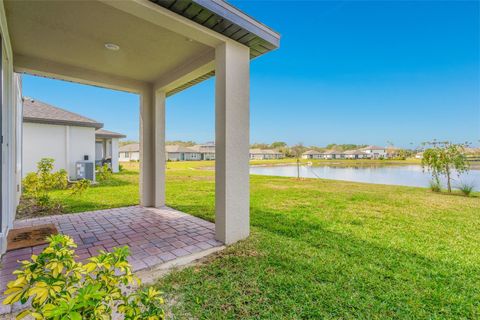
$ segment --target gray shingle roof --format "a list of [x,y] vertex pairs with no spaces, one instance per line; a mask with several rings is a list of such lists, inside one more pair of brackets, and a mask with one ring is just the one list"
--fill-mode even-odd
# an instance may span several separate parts
[[202,153],[215,153],[215,145],[209,144],[206,144],[202,145],[195,145],[189,148],[197,152]]
[[304,151],[303,155],[315,155],[319,154],[321,155],[325,154],[325,152],[321,152],[314,150],[309,150],[305,152]]
[[366,153],[360,150],[348,150],[344,152],[343,153],[343,154],[348,155],[366,155]]
[[100,123],[94,120],[69,111],[45,103],[32,98],[24,97],[23,100],[23,118],[24,122],[43,123],[47,124],[68,125],[87,127],[92,127],[98,129],[103,128],[103,123]]
[[95,131],[95,134],[96,138],[126,138],[126,135],[119,133],[103,129],[99,129]]
[[132,143],[134,144],[129,144],[119,147],[119,151],[122,152],[139,152],[140,150],[140,148],[139,143]]
[[329,155],[332,154],[340,154],[343,152],[332,150],[328,150],[323,153]]
[[272,154],[270,155],[283,154],[280,152],[275,150],[269,149],[250,149],[249,152],[251,154]]
[[198,151],[196,151],[190,148],[177,145],[166,145],[166,152],[169,153],[198,153]]
[[372,145],[368,145],[370,146],[367,146],[363,148],[359,149],[362,150],[385,150],[386,148],[384,147]]

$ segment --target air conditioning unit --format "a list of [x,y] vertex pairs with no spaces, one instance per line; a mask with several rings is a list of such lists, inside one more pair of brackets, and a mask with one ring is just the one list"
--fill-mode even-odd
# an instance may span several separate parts
[[76,179],[78,180],[83,179],[87,179],[93,181],[94,179],[95,167],[93,162],[89,161],[78,161],[76,164]]

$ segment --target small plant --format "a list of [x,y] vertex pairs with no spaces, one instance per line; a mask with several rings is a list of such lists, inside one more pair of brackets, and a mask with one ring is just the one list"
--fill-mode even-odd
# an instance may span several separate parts
[[441,185],[439,180],[437,179],[432,179],[429,184],[431,191],[436,192],[441,192]]
[[473,183],[461,183],[459,187],[459,189],[466,197],[470,196],[474,189],[474,187],[475,187]]
[[70,189],[72,195],[82,195],[90,186],[90,181],[86,179],[82,179],[72,184],[72,185]]
[[112,175],[111,169],[109,168],[107,164],[102,165],[104,166],[97,166],[97,175],[96,173],[97,180],[101,181],[105,181],[110,179]]
[[71,237],[64,235],[54,235],[48,238],[49,244],[38,256],[33,254],[30,261],[22,261],[22,268],[13,273],[18,277],[8,284],[4,304],[12,304],[18,301],[23,304],[30,300],[32,306],[18,315],[17,320],[29,315],[35,319],[47,319],[51,320],[64,319],[76,320],[87,319],[112,319],[112,313],[117,312],[126,320],[143,319],[164,319],[163,302],[160,292],[152,288],[146,288],[129,293],[123,288],[140,282],[132,273],[127,257],[129,253],[128,247],[117,248],[112,252],[100,251],[99,255],[89,258],[86,264],[75,261],[74,249],[76,245]]
[[123,165],[119,165],[119,171],[122,172],[125,170],[124,166]]
[[49,192],[54,189],[65,189],[68,184],[67,172],[64,170],[52,173],[54,166],[54,160],[49,158],[42,158],[37,164],[37,172],[27,174],[23,181],[23,186],[26,196],[31,197],[37,200],[39,206],[47,209],[55,205],[51,200]]

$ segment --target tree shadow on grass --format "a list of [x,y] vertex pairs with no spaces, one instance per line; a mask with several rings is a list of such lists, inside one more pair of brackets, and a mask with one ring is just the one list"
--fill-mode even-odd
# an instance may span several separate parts
[[[331,296],[319,295],[317,299],[329,299],[333,305],[327,309],[330,316],[335,314],[339,304],[346,309],[353,303],[356,317],[374,317],[380,314],[384,316],[401,317],[479,318],[480,314],[480,264],[465,264],[454,259],[432,259],[427,257],[428,253],[413,252],[398,246],[392,246],[387,243],[383,246],[343,234],[333,232],[325,229],[321,221],[317,223],[296,218],[274,212],[254,210],[252,214],[253,225],[264,233],[276,239],[284,239],[288,246],[273,246],[277,241],[271,242],[273,254],[282,258],[282,267],[291,272],[297,272],[320,286],[326,285],[332,288]],[[262,248],[269,250],[265,243]],[[351,297],[357,297],[351,302]]]
[[[371,319],[399,318],[404,319],[433,318],[445,319],[458,318],[472,319],[480,317],[480,265],[473,263],[466,264],[454,259],[433,259],[420,251],[408,250],[399,245],[385,243],[385,246],[327,230],[321,221],[313,222],[276,212],[252,208],[252,236],[247,240],[231,246],[225,251],[207,260],[203,267],[185,270],[174,274],[161,284],[168,293],[182,296],[182,309],[199,318],[239,318],[302,319],[338,318]],[[211,207],[195,205],[171,206],[201,218],[213,216]]]

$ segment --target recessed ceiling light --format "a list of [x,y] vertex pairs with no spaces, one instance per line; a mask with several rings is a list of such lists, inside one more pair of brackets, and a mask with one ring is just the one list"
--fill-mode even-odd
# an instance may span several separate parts
[[110,43],[105,43],[105,48],[109,50],[116,51],[120,50],[120,46],[116,45],[118,44]]

